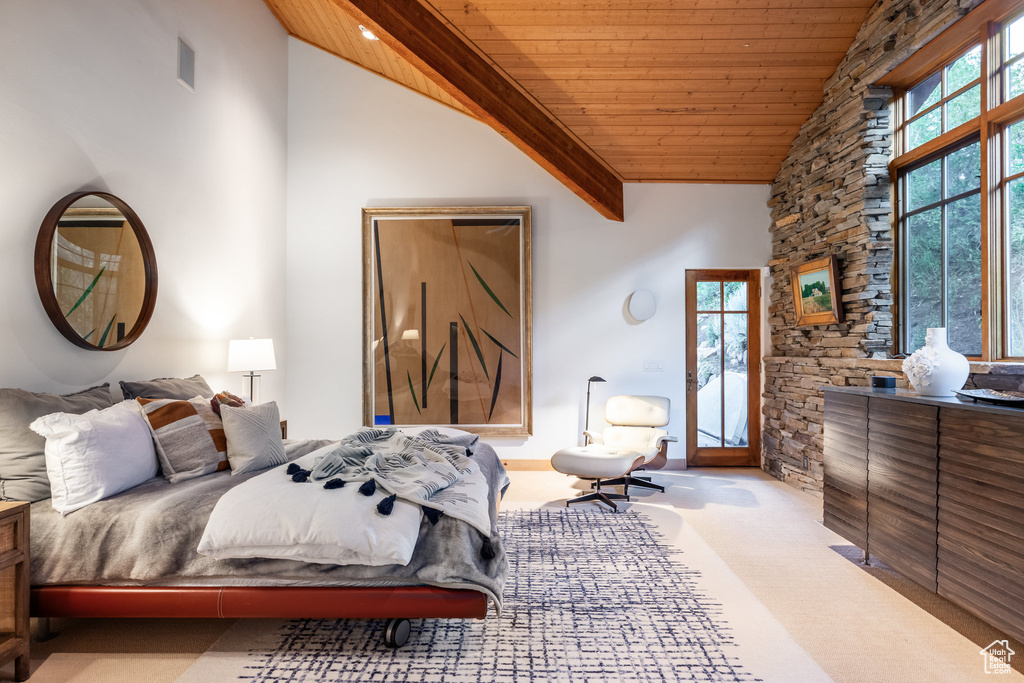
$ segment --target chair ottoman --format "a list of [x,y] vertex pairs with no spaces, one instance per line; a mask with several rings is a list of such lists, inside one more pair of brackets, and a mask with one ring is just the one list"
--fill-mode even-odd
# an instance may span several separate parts
[[628,495],[604,492],[601,487],[603,480],[622,477],[644,462],[644,456],[638,456],[636,449],[617,449],[604,446],[587,445],[571,447],[560,450],[551,457],[552,466],[556,471],[586,479],[596,479],[595,492],[567,500],[566,504],[594,501],[600,501],[610,506],[614,510],[618,510],[614,500],[629,500]]

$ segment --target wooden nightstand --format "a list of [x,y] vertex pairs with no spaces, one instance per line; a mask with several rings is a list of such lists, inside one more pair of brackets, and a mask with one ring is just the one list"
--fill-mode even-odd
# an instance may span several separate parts
[[288,439],[287,428],[287,420],[281,420],[280,425],[283,439]]
[[0,667],[14,659],[16,680],[24,682],[30,675],[29,634],[29,594],[30,572],[29,538],[30,508],[28,503],[18,502],[0,503]]

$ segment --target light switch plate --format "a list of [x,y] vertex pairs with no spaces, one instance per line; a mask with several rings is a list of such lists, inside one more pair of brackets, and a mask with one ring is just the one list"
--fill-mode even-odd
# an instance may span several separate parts
[[644,372],[663,372],[663,361],[659,360],[645,360],[643,367]]

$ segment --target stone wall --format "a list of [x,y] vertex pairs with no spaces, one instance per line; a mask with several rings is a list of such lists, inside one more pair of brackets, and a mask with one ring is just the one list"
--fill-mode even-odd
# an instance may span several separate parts
[[[906,386],[898,361],[888,360],[894,329],[891,274],[894,254],[888,169],[891,145],[889,89],[871,85],[978,3],[973,0],[881,0],[874,5],[842,63],[826,83],[823,102],[803,126],[773,184],[771,197],[773,257],[769,264],[775,282],[769,304],[772,356],[765,361],[763,468],[780,479],[809,490],[821,489],[821,386],[825,384],[867,384],[870,374],[894,374]],[[795,265],[830,254],[838,256],[845,318],[843,324],[797,328],[789,273]]]

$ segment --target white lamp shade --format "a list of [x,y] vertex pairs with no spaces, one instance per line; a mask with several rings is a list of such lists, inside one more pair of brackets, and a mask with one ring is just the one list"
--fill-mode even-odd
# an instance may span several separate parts
[[241,340],[230,340],[228,358],[228,372],[243,371],[276,370],[276,363],[272,339],[250,339]]

